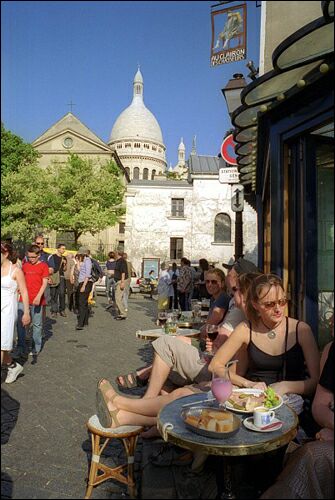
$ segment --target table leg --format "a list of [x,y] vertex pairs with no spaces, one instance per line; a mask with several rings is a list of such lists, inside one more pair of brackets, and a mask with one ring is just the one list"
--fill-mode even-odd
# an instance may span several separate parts
[[232,482],[232,468],[228,457],[217,457],[216,477],[217,489],[217,500],[231,500],[236,498],[236,497],[233,491]]

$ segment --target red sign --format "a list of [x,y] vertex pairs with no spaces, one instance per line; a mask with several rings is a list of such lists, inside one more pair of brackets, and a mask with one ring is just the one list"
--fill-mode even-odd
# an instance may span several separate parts
[[235,150],[236,143],[234,142],[232,133],[230,135],[226,137],[222,143],[221,148],[221,155],[223,159],[227,163],[231,165],[237,165]]

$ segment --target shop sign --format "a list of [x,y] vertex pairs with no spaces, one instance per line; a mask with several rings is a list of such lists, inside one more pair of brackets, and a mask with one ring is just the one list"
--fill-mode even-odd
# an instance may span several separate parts
[[211,66],[215,66],[242,60],[246,58],[246,39],[247,27],[246,4],[236,6],[218,10],[211,13],[212,31],[211,56]]

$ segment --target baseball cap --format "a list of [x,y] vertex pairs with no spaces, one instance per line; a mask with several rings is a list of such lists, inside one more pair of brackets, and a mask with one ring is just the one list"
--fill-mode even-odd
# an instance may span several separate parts
[[222,264],[223,267],[230,270],[234,267],[234,269],[238,275],[246,273],[255,273],[260,272],[256,265],[250,261],[241,257],[239,259],[231,264],[227,264],[223,263]]
[[82,246],[80,247],[79,248],[77,252],[77,254],[81,254],[85,255],[87,254],[89,250],[88,247]]

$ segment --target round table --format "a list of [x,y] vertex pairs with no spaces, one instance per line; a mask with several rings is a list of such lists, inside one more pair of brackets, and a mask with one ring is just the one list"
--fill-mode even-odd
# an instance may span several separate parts
[[[276,417],[282,421],[283,425],[281,429],[271,432],[257,432],[246,429],[242,423],[238,432],[231,437],[220,439],[208,438],[197,434],[187,429],[181,416],[183,405],[194,402],[195,406],[199,405],[199,401],[207,400],[207,394],[194,394],[176,400],[168,404],[159,412],[157,420],[157,426],[165,441],[168,441],[178,446],[189,449],[193,451],[199,451],[211,455],[218,455],[226,458],[224,461],[224,490],[222,498],[235,498],[232,492],[231,479],[231,471],[229,462],[226,457],[263,454],[285,446],[295,437],[297,431],[298,419],[296,413],[284,404],[275,411]],[[252,413],[245,414],[234,412],[242,421]]]
[[[148,340],[152,341],[160,337],[170,335],[163,332],[162,328],[158,328],[160,329],[144,330],[137,330],[136,333],[136,338],[138,338],[144,340]],[[177,333],[176,335],[171,335],[174,336],[180,336],[191,337],[195,338],[199,336],[200,333],[199,330],[195,329],[182,328],[178,328]]]

